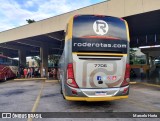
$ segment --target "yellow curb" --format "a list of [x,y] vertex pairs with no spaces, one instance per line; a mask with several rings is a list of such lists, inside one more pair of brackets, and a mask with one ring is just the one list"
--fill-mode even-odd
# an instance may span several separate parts
[[137,84],[137,82],[128,82],[131,84]]
[[41,80],[46,80],[48,78],[22,78],[20,79],[13,79],[16,81],[28,81]]
[[141,84],[149,86],[158,87],[160,87],[160,85],[147,83],[143,82],[130,82],[130,84]]
[[144,85],[156,87],[160,87],[160,85],[152,84],[141,82],[139,82],[139,83]]
[[45,80],[46,83],[58,82],[58,80]]

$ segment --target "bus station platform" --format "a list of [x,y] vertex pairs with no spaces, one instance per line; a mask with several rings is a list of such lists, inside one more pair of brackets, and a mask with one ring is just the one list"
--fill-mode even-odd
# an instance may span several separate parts
[[145,80],[147,79],[143,80],[142,80],[138,78],[136,79],[131,79],[130,83],[131,85],[136,84],[142,84],[148,86],[156,87],[160,87],[160,84],[154,82],[150,80]]

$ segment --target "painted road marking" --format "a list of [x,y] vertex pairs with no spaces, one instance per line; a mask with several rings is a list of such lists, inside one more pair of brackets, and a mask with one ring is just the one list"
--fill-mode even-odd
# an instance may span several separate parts
[[58,83],[58,80],[45,80],[46,83],[52,83],[55,82],[53,83]]
[[128,82],[131,84],[137,84],[137,82]]
[[128,82],[131,84],[141,84],[149,86],[158,87],[160,87],[160,85],[147,83],[143,82]]
[[[39,93],[33,106],[31,112],[35,112],[38,106],[42,93],[45,83],[45,81],[42,81],[42,85]],[[26,121],[32,121],[32,118],[30,118]]]
[[10,80],[8,81],[7,81],[0,83],[1,84],[11,83],[16,82],[23,82],[21,81],[14,80]]
[[4,84],[9,83],[18,82],[31,81],[39,81],[46,80],[46,78],[30,78],[26,79],[14,79],[3,82],[0,83],[0,84]]
[[156,87],[160,87],[160,85],[152,84],[141,82],[139,82],[139,83],[144,85]]
[[28,81],[41,80],[46,80],[48,78],[21,78],[19,79],[13,79],[16,81]]

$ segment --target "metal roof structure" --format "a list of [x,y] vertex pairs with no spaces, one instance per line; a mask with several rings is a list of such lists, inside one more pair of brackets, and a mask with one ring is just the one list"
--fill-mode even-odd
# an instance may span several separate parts
[[63,50],[63,46],[62,44],[64,40],[64,36],[65,32],[64,31],[69,18],[74,15],[79,14],[93,14],[106,15],[120,17],[121,17],[128,21],[131,38],[131,47],[136,47],[140,46],[149,45],[160,44],[160,28],[159,24],[160,18],[160,1],[156,0],[119,0],[117,5],[117,0],[109,0],[111,1],[107,1],[96,4],[86,7],[73,11],[56,16],[43,20],[30,24],[29,24],[12,29],[6,31],[0,32],[0,51],[4,53],[6,55],[12,57],[17,57],[18,55],[18,50],[26,50],[27,54],[25,55],[30,56],[39,55],[40,51],[40,47],[47,46],[49,50],[49,54],[61,54]]

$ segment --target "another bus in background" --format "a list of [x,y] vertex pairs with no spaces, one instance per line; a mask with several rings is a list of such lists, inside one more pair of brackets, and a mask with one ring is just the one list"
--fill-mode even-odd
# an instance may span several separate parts
[[128,98],[129,90],[130,71],[129,58],[129,43],[130,41],[129,36],[129,32],[127,22],[121,18],[99,15],[77,15],[72,17],[69,22],[67,26],[64,46],[64,50],[59,63],[60,71],[59,77],[61,85],[61,91],[63,95],[66,100],[81,101],[108,101],[117,99],[121,99]]
[[17,77],[18,73],[18,60],[13,59],[3,55],[0,55],[0,80],[6,80],[10,78],[14,78]]

